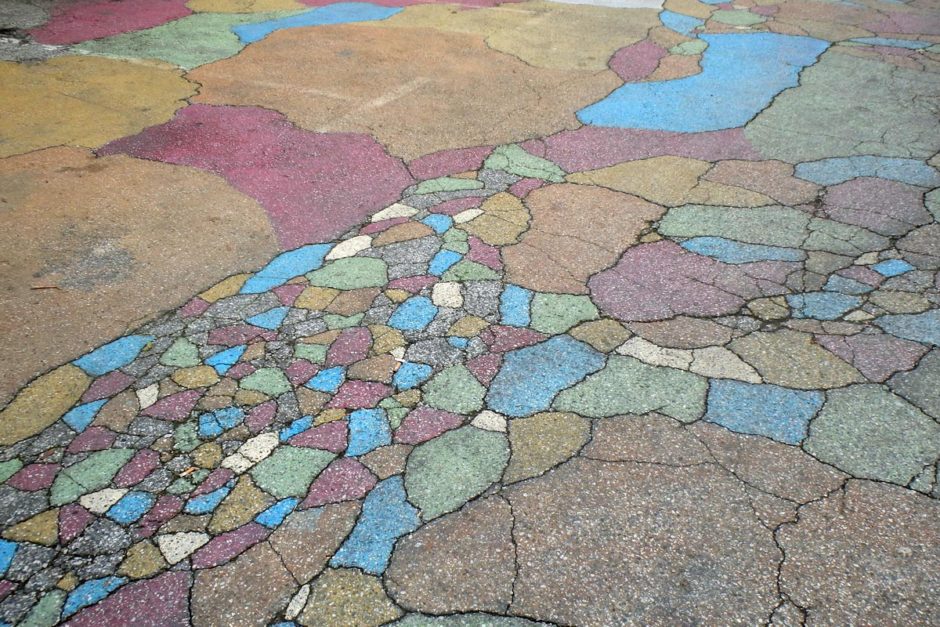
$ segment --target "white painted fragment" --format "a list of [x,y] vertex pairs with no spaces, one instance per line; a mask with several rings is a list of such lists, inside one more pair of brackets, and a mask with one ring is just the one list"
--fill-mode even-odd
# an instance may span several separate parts
[[326,255],[325,260],[334,260],[353,256],[369,247],[372,241],[372,237],[368,235],[360,235],[339,243]]

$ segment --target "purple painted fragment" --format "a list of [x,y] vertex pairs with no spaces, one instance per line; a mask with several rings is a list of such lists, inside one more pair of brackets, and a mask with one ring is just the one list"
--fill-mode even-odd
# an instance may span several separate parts
[[408,167],[414,177],[419,180],[425,180],[470,171],[478,170],[492,150],[492,146],[446,150],[437,152],[422,156],[410,162]]
[[22,468],[7,481],[7,485],[17,489],[30,492],[47,489],[51,486],[60,468],[59,464],[35,463],[26,466]]
[[392,388],[382,383],[363,381],[348,381],[341,386],[337,393],[328,405],[329,408],[344,408],[349,409],[372,408],[392,393]]
[[231,531],[217,536],[192,555],[192,568],[197,569],[211,568],[229,561],[263,540],[270,534],[270,530],[262,525],[251,522]]
[[113,481],[115,486],[121,488],[129,487],[137,484],[151,474],[160,465],[160,455],[156,451],[149,449],[144,449],[137,452],[134,456],[118,473]]
[[184,420],[190,413],[202,394],[199,390],[187,390],[163,398],[141,412],[142,415],[176,422]]
[[339,420],[311,428],[293,437],[289,441],[290,445],[325,450],[338,454],[343,452],[347,447],[348,429],[345,421]]
[[608,66],[626,83],[643,80],[657,68],[661,59],[667,55],[667,51],[652,41],[644,40],[620,49],[609,59]]
[[116,370],[95,380],[82,397],[81,402],[86,403],[110,397],[122,391],[134,382],[134,378],[118,370]]
[[245,420],[245,424],[253,434],[258,433],[270,424],[274,418],[277,410],[277,402],[270,400],[258,405],[250,410]]
[[463,422],[463,417],[456,414],[427,407],[419,407],[408,414],[394,434],[394,441],[406,444],[419,444],[434,438],[449,430],[459,427]]
[[317,507],[330,503],[335,503],[359,499],[367,495],[376,484],[377,479],[362,463],[355,459],[347,457],[343,457],[336,460],[327,467],[311,485],[307,496],[301,504],[298,509]]
[[192,574],[187,572],[171,571],[152,579],[140,581],[126,585],[110,596],[98,603],[83,610],[67,623],[71,627],[101,627],[105,625],[145,625],[149,627],[171,627],[190,624],[189,599],[189,591]]

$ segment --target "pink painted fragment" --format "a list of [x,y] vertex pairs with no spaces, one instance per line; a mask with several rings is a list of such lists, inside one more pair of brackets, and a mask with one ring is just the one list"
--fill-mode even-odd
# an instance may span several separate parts
[[852,337],[825,335],[817,337],[818,343],[828,350],[856,367],[865,377],[874,382],[882,383],[896,372],[913,368],[921,357],[927,352],[927,348],[918,343],[901,339],[885,334],[859,334]]
[[503,267],[500,251],[497,247],[487,244],[475,236],[468,237],[469,250],[467,256],[468,260],[476,262],[498,271]]
[[4,599],[12,592],[17,588],[17,584],[11,581],[7,580],[0,580],[0,600]]
[[488,385],[498,372],[502,362],[502,356],[497,353],[487,353],[474,358],[467,362],[467,368],[481,384]]
[[77,503],[73,503],[64,506],[59,510],[58,519],[59,539],[60,545],[64,546],[82,533],[87,525],[94,519],[94,515]]
[[940,35],[940,16],[935,11],[927,13],[916,12],[906,13],[890,11],[880,11],[881,18],[863,24],[861,28],[880,34],[888,34],[935,35]]
[[275,332],[259,328],[252,325],[244,324],[238,324],[214,329],[209,332],[208,344],[228,346],[235,346],[247,343],[258,338],[268,341],[273,341],[278,336]]
[[144,449],[137,452],[131,460],[119,471],[114,480],[115,487],[123,488],[135,485],[144,479],[160,466],[160,454],[151,449]]
[[98,603],[82,610],[65,625],[72,627],[95,627],[123,625],[145,625],[149,627],[172,627],[191,624],[189,606],[189,591],[192,576],[189,572],[171,571],[154,578],[128,584]]
[[285,284],[287,285],[280,286],[272,290],[278,298],[282,305],[287,306],[291,306],[297,298],[304,290],[306,286],[302,284]]
[[210,473],[203,482],[194,489],[191,496],[194,497],[210,493],[222,487],[235,476],[233,471],[227,468],[217,468]]
[[419,407],[408,414],[394,434],[394,440],[401,443],[416,445],[434,438],[449,430],[459,427],[463,422],[463,417],[456,414],[427,407]]
[[452,216],[468,209],[478,207],[484,199],[481,197],[466,197],[449,200],[429,208],[429,212],[443,214]]
[[879,273],[865,266],[853,266],[839,271],[837,274],[866,284],[875,287],[884,281],[885,277]]
[[285,369],[285,373],[292,384],[296,386],[304,384],[318,372],[319,368],[317,365],[305,360],[295,360]]
[[524,198],[532,191],[541,187],[545,184],[544,180],[536,178],[524,178],[510,186],[508,192],[520,198]]
[[492,146],[446,150],[422,156],[410,162],[408,167],[414,177],[419,180],[426,180],[459,173],[478,170],[492,150]]
[[731,159],[744,160],[761,160],[760,155],[745,137],[742,128],[696,133],[686,133],[646,130],[584,126],[574,131],[563,131],[545,139],[547,158],[554,162],[567,172],[575,172],[605,167],[628,161],[668,155],[696,158],[712,161]]
[[[368,135],[351,133],[317,133],[297,128],[279,112],[253,107],[213,106],[196,104],[181,109],[170,122],[149,128],[137,135],[112,142],[100,150],[101,154],[124,154],[198,168],[223,176],[238,190],[258,200],[265,209],[283,248],[292,249],[304,244],[334,239],[382,208],[396,201],[413,180],[402,162],[388,155],[380,144]],[[227,146],[226,150],[217,150],[217,146]]]
[[187,390],[163,398],[158,401],[141,412],[142,415],[176,422],[184,420],[190,413],[201,396],[202,392],[195,390]]
[[347,457],[336,459],[327,467],[311,485],[307,496],[297,509],[304,509],[317,507],[330,503],[335,503],[359,499],[365,496],[378,483],[376,478],[360,461]]
[[66,450],[69,454],[98,451],[109,448],[117,437],[115,433],[103,427],[92,426],[87,429],[76,437],[72,441]]
[[371,332],[366,328],[358,327],[343,330],[330,347],[326,359],[326,365],[330,367],[340,365],[349,365],[366,358],[372,343]]
[[217,536],[193,554],[192,559],[192,568],[197,569],[212,568],[229,561],[263,540],[270,534],[270,530],[264,526],[254,522],[250,522],[236,529]]
[[242,362],[235,365],[226,372],[227,377],[235,380],[239,380],[242,378],[247,376],[255,371],[256,367],[249,363]]
[[918,226],[928,224],[934,220],[924,207],[924,189],[903,183],[879,178],[862,177],[850,180],[841,184],[830,187],[827,191],[822,209],[823,215],[837,221],[862,227],[890,237],[903,235]]
[[289,443],[295,446],[325,450],[338,454],[343,452],[347,447],[348,429],[345,421],[339,420],[314,427],[290,438]]
[[257,434],[271,423],[276,414],[277,408],[277,404],[273,399],[256,406],[250,410],[245,420],[245,424],[253,434]]
[[489,347],[492,352],[507,352],[543,341],[547,336],[543,334],[529,329],[498,325],[494,325],[482,331],[479,336]]
[[206,311],[211,304],[201,298],[195,297],[185,304],[178,312],[181,318],[187,318],[199,315]]
[[118,370],[116,370],[95,380],[82,397],[82,403],[86,403],[110,397],[124,390],[134,382],[134,378]]
[[409,292],[413,294],[417,294],[425,288],[434,284],[438,281],[438,277],[427,275],[418,275],[416,276],[406,277],[393,280],[388,284],[388,289],[401,289]]
[[51,19],[45,24],[29,31],[35,41],[45,44],[58,45],[72,44],[80,42],[153,27],[192,14],[186,6],[187,0],[122,0],[118,2],[111,0],[73,0],[69,2],[61,2],[53,9]]
[[341,386],[334,397],[328,405],[329,408],[345,408],[349,409],[372,408],[392,393],[392,388],[382,383],[362,381],[348,381]]
[[146,538],[151,536],[158,530],[161,525],[175,516],[182,510],[184,503],[180,497],[173,495],[166,494],[158,498],[156,503],[144,516],[139,523],[135,533],[138,538]]
[[60,468],[59,464],[35,463],[26,466],[22,468],[7,481],[7,485],[23,491],[32,492],[49,488],[52,484]]
[[660,60],[668,54],[666,50],[652,41],[644,40],[619,49],[609,60],[608,65],[625,83],[636,82],[644,79],[659,67]]

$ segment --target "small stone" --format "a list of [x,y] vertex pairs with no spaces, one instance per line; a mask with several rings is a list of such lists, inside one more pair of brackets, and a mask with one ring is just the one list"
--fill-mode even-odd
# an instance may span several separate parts
[[489,326],[489,322],[484,319],[477,316],[463,316],[448,329],[448,335],[468,338],[477,336],[483,330]]
[[489,410],[484,410],[475,417],[470,424],[475,427],[484,430],[505,433],[507,424],[505,416]]
[[242,526],[247,523],[274,503],[274,499],[259,489],[249,476],[243,475],[238,480],[234,487],[214,512],[207,529],[210,533],[217,534],[227,532]]
[[200,363],[199,351],[196,345],[186,338],[178,338],[161,356],[159,362],[164,365],[173,367],[184,368],[196,366]]
[[433,304],[440,307],[459,308],[463,305],[463,297],[461,291],[461,286],[459,283],[445,282],[440,282],[434,285],[432,292],[432,300]]
[[[248,390],[260,392],[271,397],[275,397],[291,390],[292,386],[282,371],[276,368],[261,368],[246,377],[240,380],[239,384],[241,388]],[[262,400],[251,404],[259,404]]]

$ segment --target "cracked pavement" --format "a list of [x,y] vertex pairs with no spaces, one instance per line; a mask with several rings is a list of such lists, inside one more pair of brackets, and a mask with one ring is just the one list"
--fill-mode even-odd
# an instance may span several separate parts
[[7,0],[0,8],[0,276],[6,311],[0,337],[0,625],[455,625],[930,625],[940,616],[940,123],[940,7],[935,0],[623,0],[436,3],[417,0]]

